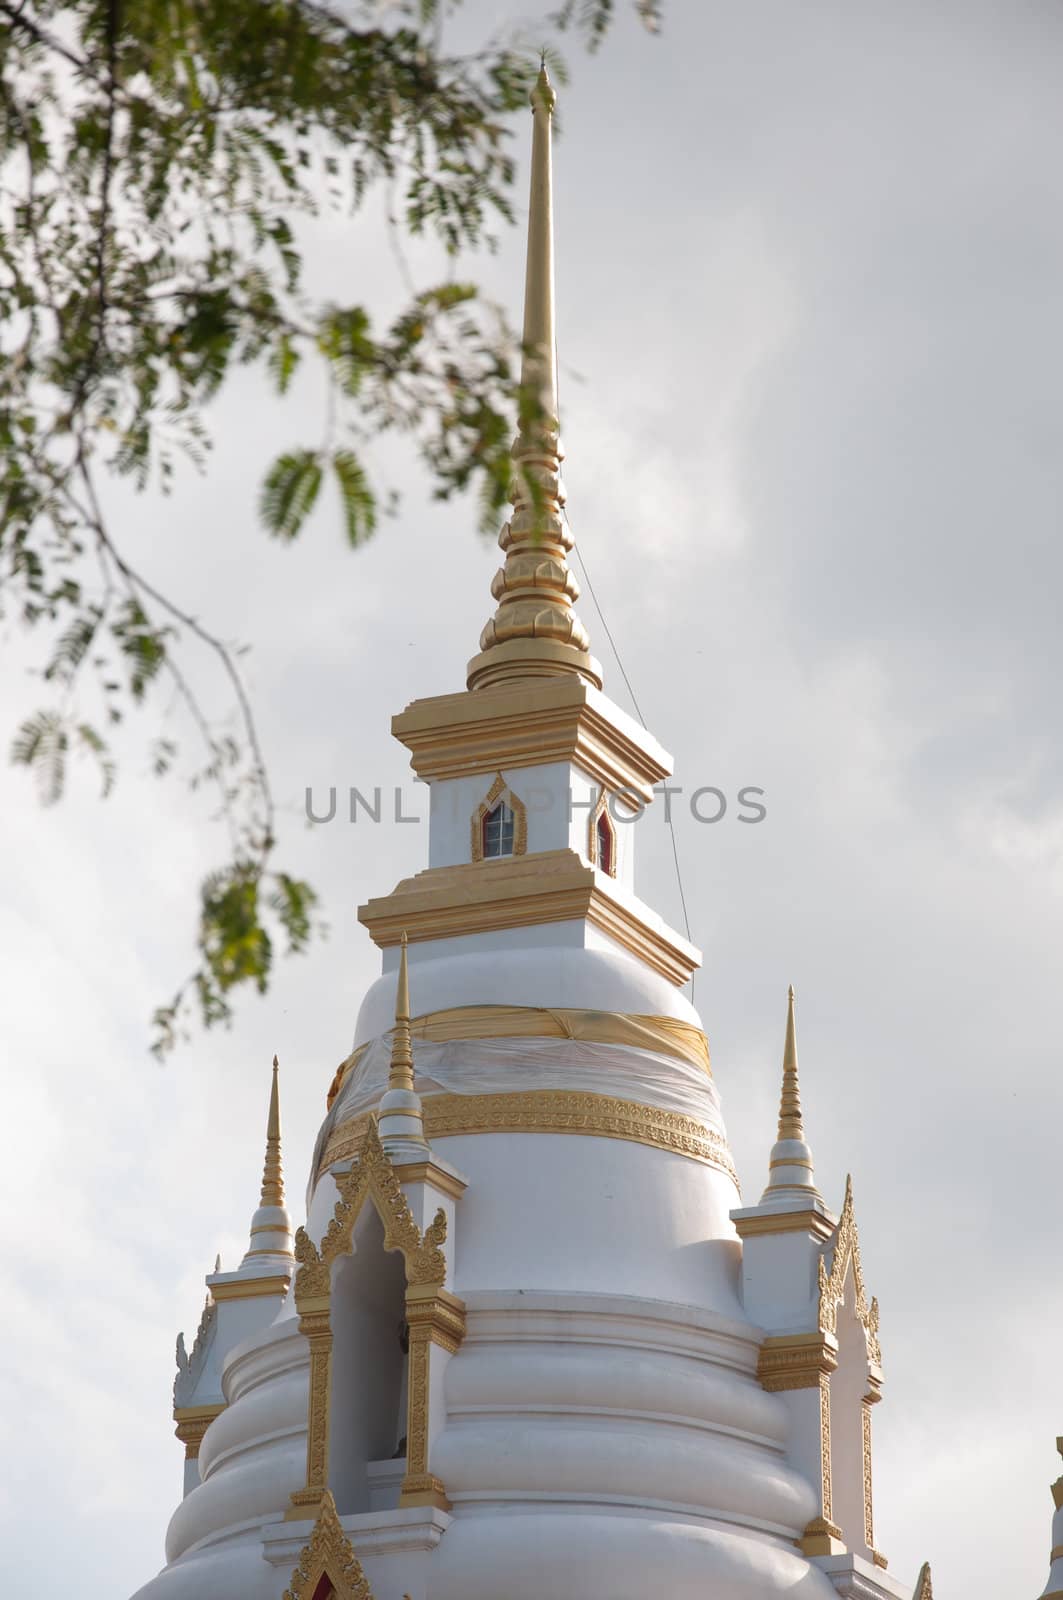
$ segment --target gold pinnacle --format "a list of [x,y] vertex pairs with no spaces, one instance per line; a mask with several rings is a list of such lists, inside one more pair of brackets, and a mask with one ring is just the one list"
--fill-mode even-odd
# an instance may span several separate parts
[[574,541],[563,514],[564,496],[560,475],[562,452],[559,432],[556,353],[552,184],[552,114],[557,100],[544,61],[531,96],[533,132],[524,307],[520,429],[512,450],[515,467],[511,492],[513,513],[498,537],[506,560],[490,586],[498,608],[480,636],[480,653],[468,664],[467,685],[471,689],[542,676],[575,675],[601,689],[601,668],[589,653],[589,637],[572,608],[580,589],[566,561]]
[[778,1140],[805,1140],[800,1099],[795,1021],[795,994],[792,984],[788,990],[788,1005],[783,1064],[783,1080],[778,1127]]
[[270,1206],[283,1207],[285,1202],[281,1150],[281,1128],[279,1102],[279,1059],[274,1055],[272,1067],[272,1081],[268,1115],[266,1149],[262,1183],[260,1204],[264,1207]]
[[405,929],[402,934],[396,998],[395,1025],[393,1036],[388,1086],[390,1090],[401,1090],[412,1092],[414,1088],[413,1063],[410,1027],[410,1011],[407,949],[408,943]]

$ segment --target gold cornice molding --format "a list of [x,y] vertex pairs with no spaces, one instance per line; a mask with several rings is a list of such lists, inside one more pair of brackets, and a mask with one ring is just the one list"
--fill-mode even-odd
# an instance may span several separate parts
[[836,1226],[835,1220],[830,1216],[810,1208],[783,1212],[764,1212],[754,1215],[733,1215],[732,1219],[740,1239],[791,1232],[802,1232],[811,1234],[818,1242],[824,1243],[832,1237]]
[[828,1377],[838,1365],[838,1349],[836,1340],[819,1332],[770,1336],[763,1341],[758,1356],[757,1376],[762,1388],[770,1392],[820,1387],[822,1377]]
[[392,733],[411,752],[411,766],[425,780],[448,779],[555,762],[571,762],[611,792],[624,792],[644,805],[651,801],[654,786],[672,773],[672,760],[650,735],[624,715],[605,696],[573,674],[416,700],[392,720]]
[[[230,1282],[212,1282],[210,1286],[212,1295],[215,1301],[220,1302],[277,1295],[287,1296],[291,1280],[287,1274],[281,1273],[272,1275],[246,1278],[237,1278]],[[279,1254],[278,1252],[249,1252],[249,1254],[262,1253]]]
[[399,944],[404,930],[411,942],[473,934],[552,922],[585,919],[679,988],[701,964],[700,952],[646,909],[621,897],[612,880],[601,876],[572,849],[563,849],[516,857],[428,869],[399,883],[391,895],[371,900],[358,909],[358,916],[379,948]]
[[440,1192],[455,1200],[460,1199],[467,1187],[466,1182],[454,1173],[441,1167],[429,1157],[428,1159],[402,1163],[393,1163],[393,1169],[401,1185],[418,1182],[430,1185]]
[[[563,1089],[472,1095],[449,1094],[425,1095],[423,1101],[425,1136],[430,1142],[447,1137],[495,1133],[560,1133],[627,1140],[688,1157],[718,1169],[738,1184],[736,1170],[725,1139],[693,1118],[615,1097]],[[324,1148],[315,1179],[334,1164],[359,1156],[372,1118],[367,1112],[339,1124],[332,1132]]]
[[819,1517],[809,1523],[799,1543],[799,1547],[806,1556],[824,1556],[844,1553],[846,1549],[841,1530],[827,1518]]
[[188,1460],[198,1459],[202,1439],[212,1421],[226,1409],[226,1401],[196,1406],[182,1406],[174,1408],[175,1435],[179,1441],[185,1445],[185,1455]]

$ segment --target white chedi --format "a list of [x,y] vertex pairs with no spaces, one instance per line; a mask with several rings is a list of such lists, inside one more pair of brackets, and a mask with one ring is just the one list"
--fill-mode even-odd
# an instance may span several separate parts
[[[743,1209],[700,1019],[682,991],[701,957],[634,894],[634,828],[598,833],[603,797],[637,817],[672,764],[654,740],[600,692],[600,671],[573,628],[556,422],[549,84],[543,72],[535,94],[524,376],[547,410],[520,433],[514,453],[541,493],[518,483],[497,612],[461,693],[414,702],[393,725],[432,791],[428,868],[358,913],[383,953],[383,973],[362,1004],[353,1047],[314,1147],[306,1224],[292,1249],[282,1190],[265,1187],[248,1254],[236,1274],[213,1273],[210,1360],[182,1383],[177,1430],[186,1443],[186,1494],[169,1524],[165,1567],[136,1600],[446,1600],[804,1600],[910,1600],[872,1544],[869,1407],[878,1397],[877,1307],[864,1296],[850,1195],[838,1220],[817,1193],[800,1115],[791,995],[776,1165],[760,1205]],[[507,826],[487,826],[501,802]]]

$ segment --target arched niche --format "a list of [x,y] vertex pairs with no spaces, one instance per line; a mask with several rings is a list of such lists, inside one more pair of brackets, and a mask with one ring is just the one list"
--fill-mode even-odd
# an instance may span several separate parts
[[384,1250],[384,1228],[375,1206],[366,1205],[355,1223],[352,1252],[337,1259],[332,1274],[330,1316],[333,1341],[331,1378],[329,1450],[329,1482],[340,1516],[396,1506],[405,1469],[408,1338],[405,1304],[406,1288],[405,1262],[400,1252]]
[[[434,1352],[445,1359],[457,1349],[465,1330],[464,1304],[446,1289],[447,1265],[442,1248],[448,1230],[442,1207],[422,1232],[415,1221],[398,1176],[382,1146],[375,1121],[370,1121],[359,1160],[336,1178],[339,1194],[332,1219],[318,1247],[301,1226],[296,1233],[295,1253],[299,1264],[293,1291],[302,1331],[310,1346],[306,1486],[292,1493],[292,1516],[317,1514],[332,1486],[333,1456],[343,1505],[368,1505],[370,1460],[387,1459],[367,1453],[385,1446],[390,1431],[385,1422],[397,1396],[396,1373],[402,1373],[389,1340],[388,1320],[403,1306],[410,1333],[406,1406],[406,1467],[399,1496],[399,1506],[431,1504],[448,1508],[443,1485],[430,1471],[430,1389]],[[367,1400],[359,1384],[356,1362],[336,1353],[336,1333],[351,1340],[353,1354],[382,1352],[386,1385],[381,1402]],[[386,1252],[398,1254],[396,1271],[379,1265]],[[358,1310],[358,1290],[367,1291],[371,1303]],[[330,1443],[334,1425],[339,1435],[334,1453]],[[340,1263],[353,1257],[355,1266],[340,1270]],[[375,1212],[380,1231],[369,1221],[359,1224]],[[359,1463],[352,1440],[366,1453]],[[338,1392],[333,1387],[334,1366],[339,1373]]]

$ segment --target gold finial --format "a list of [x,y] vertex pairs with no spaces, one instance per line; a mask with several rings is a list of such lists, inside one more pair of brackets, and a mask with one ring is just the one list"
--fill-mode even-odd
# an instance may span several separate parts
[[920,1570],[914,1593],[913,1600],[933,1600],[930,1562],[925,1562]]
[[791,1208],[796,1204],[822,1203],[815,1183],[812,1152],[806,1141],[800,1096],[795,1015],[795,993],[792,985],[788,988],[786,1025],[783,1059],[783,1077],[778,1122],[777,1138],[769,1159],[769,1180],[761,1200],[776,1207]]
[[272,1067],[272,1081],[268,1115],[266,1149],[260,1203],[262,1207],[270,1206],[283,1207],[285,1202],[281,1152],[281,1130],[279,1100],[279,1059],[274,1055]]
[[405,929],[402,934],[396,998],[395,1024],[388,1084],[389,1090],[413,1091],[414,1085],[412,1047],[411,1043],[408,962],[407,952],[408,944]]
[[788,1005],[783,1064],[783,1080],[777,1136],[778,1140],[805,1140],[800,1099],[795,1021],[795,989],[790,985],[788,989]]
[[507,558],[491,584],[498,609],[481,634],[479,655],[468,665],[467,685],[471,689],[533,677],[576,674],[600,689],[602,669],[589,653],[589,636],[572,609],[580,589],[566,562],[574,542],[563,517],[564,495],[560,477],[562,451],[559,432],[555,334],[551,124],[556,98],[546,67],[545,52],[532,94],[533,134],[524,311],[520,426],[512,451],[515,467],[511,496],[514,511],[498,537]]

